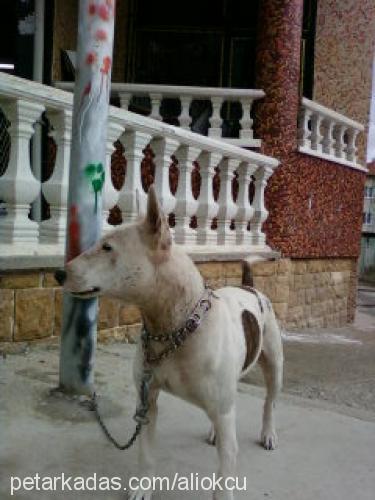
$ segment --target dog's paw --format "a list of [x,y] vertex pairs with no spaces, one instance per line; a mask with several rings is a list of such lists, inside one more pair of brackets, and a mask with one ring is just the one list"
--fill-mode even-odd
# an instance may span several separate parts
[[210,445],[215,446],[216,444],[216,434],[214,428],[214,426],[212,425],[208,434],[207,439],[206,437],[206,442]]
[[261,443],[265,450],[273,450],[277,448],[278,440],[277,435],[275,430],[271,429],[267,429],[267,430],[262,431],[261,438]]
[[138,488],[138,489],[128,494],[127,500],[151,500],[152,496],[152,491],[148,490],[146,491],[140,488]]

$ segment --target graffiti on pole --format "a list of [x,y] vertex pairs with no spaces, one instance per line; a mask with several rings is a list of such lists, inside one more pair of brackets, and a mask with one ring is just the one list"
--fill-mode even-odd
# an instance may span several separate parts
[[98,194],[101,193],[103,188],[105,179],[105,175],[104,168],[102,163],[95,164],[91,163],[85,167],[85,174],[87,178],[91,184],[92,189],[94,193],[95,199],[94,211],[97,213],[98,203]]
[[[87,53],[85,59],[85,63],[93,69],[100,72],[100,84],[95,86],[92,81],[86,82],[81,97],[81,121],[79,130],[80,138],[82,135],[82,130],[87,111],[93,104],[96,99],[97,102],[100,98],[104,87],[106,91],[106,98],[109,99],[111,70],[112,64],[112,57],[107,53],[100,59],[97,48],[102,44],[107,43],[108,39],[108,30],[100,26],[90,33],[91,37],[90,49]],[[114,0],[107,0],[103,3],[90,2],[88,10],[90,20],[89,29],[94,18],[97,17],[106,24],[113,19],[115,12]]]
[[[94,245],[100,236],[102,220],[102,197],[105,180],[105,170],[107,135],[107,123],[112,61],[115,4],[114,0],[80,0],[76,77],[74,97],[72,140],[70,163],[66,262],[71,260]],[[66,390],[83,393],[90,393],[93,389],[93,368],[95,352],[98,298],[81,299],[68,294],[64,294],[60,360],[60,386]]]

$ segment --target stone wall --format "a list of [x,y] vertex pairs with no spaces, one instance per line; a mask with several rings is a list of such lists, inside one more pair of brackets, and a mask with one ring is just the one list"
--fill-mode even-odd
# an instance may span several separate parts
[[275,311],[281,324],[288,329],[316,327],[332,327],[341,326],[354,319],[356,288],[356,259],[282,259],[278,261],[253,264],[252,269],[254,287],[264,292],[272,300]]
[[[256,263],[251,266],[251,272],[241,261],[231,262],[210,262],[197,264],[207,283],[214,288],[225,286],[238,286],[243,283],[248,284],[252,273],[253,285],[272,299],[275,311],[282,325],[288,329],[310,327],[339,326],[353,320],[356,294],[356,259],[283,259],[276,261]],[[7,273],[0,275],[0,342],[9,342],[30,341],[58,336],[61,328],[62,294],[53,277],[53,272],[36,270],[14,273]],[[140,330],[141,318],[137,308],[123,305],[118,301],[101,297],[98,323],[99,341],[118,340],[133,342]]]
[[[35,271],[13,272],[0,274],[0,342],[29,341],[53,337],[60,335],[61,325],[62,303],[62,292],[55,282],[52,271],[34,270]],[[99,341],[105,341],[109,339],[128,341],[133,341],[140,330],[141,317],[137,308],[132,306],[125,306],[118,301],[101,297],[100,302],[98,322]],[[227,285],[242,285],[242,262],[208,263],[197,264],[207,283],[216,288]]]

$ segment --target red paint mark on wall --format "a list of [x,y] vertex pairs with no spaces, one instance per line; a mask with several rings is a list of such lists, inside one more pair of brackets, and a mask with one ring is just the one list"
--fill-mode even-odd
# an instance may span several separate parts
[[109,75],[112,61],[110,56],[105,56],[103,59],[102,65],[100,69],[100,71],[102,74],[101,78],[100,91],[99,96],[101,93],[104,85],[105,83],[106,87],[107,93],[109,93],[110,80]]
[[100,70],[102,74],[107,76],[108,75],[111,68],[111,65],[112,61],[110,56],[105,56],[103,59],[102,68],[101,66]]
[[68,262],[77,256],[81,253],[80,248],[80,227],[78,219],[78,213],[76,205],[72,205],[70,208],[69,234],[69,245],[67,259]]
[[101,78],[100,91],[100,95],[104,84],[106,84],[107,90],[108,93],[109,91],[109,85],[110,83],[109,78],[109,74],[111,67],[111,57],[107,56],[106,55],[103,59],[101,69],[100,67],[100,71],[102,74]]
[[96,5],[94,3],[90,3],[89,6],[89,15],[93,16],[94,15],[96,14]]
[[[84,87],[81,98],[79,110],[80,108],[81,110],[83,103],[85,97],[90,95],[91,91],[91,82],[90,82]],[[90,64],[87,60],[86,58],[86,63],[89,64]]]
[[83,91],[83,94],[82,99],[86,96],[90,94],[91,90],[91,82],[89,82],[85,87]]
[[100,18],[104,21],[109,21],[110,17],[110,9],[107,5],[103,4],[102,4],[97,7],[97,12]]
[[108,37],[107,34],[107,32],[103,29],[98,29],[95,34],[95,39],[98,41],[106,41]]
[[85,61],[87,65],[91,65],[95,63],[97,60],[97,54],[94,52],[89,52],[86,57],[86,59]]

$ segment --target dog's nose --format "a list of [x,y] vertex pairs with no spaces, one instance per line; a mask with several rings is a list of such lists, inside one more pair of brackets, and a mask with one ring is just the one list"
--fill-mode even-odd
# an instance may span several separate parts
[[67,274],[65,270],[61,269],[58,270],[57,269],[54,275],[55,279],[58,283],[59,285],[63,285],[66,280],[67,276]]

